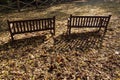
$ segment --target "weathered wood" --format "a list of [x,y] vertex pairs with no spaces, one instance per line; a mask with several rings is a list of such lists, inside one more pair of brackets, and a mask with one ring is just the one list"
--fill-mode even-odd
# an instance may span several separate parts
[[[49,30],[53,30],[53,34],[55,34],[55,16],[51,18],[36,19],[27,20],[23,20],[11,21],[7,20],[9,29],[11,36],[12,42],[14,39],[14,35],[16,34],[20,34],[25,33],[38,31]],[[49,23],[50,22],[52,23]]]
[[67,27],[68,31],[67,29],[69,35],[71,32],[71,28],[84,28],[82,27],[87,28],[99,28],[100,31],[101,28],[105,28],[105,33],[107,31],[107,27],[110,19],[111,17],[111,15],[107,16],[74,16],[70,15],[70,17],[68,19]]

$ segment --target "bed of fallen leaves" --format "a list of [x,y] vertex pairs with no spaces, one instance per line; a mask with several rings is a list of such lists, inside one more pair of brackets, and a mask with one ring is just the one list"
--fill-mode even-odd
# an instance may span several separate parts
[[[35,10],[26,12],[19,12],[21,13],[13,12],[5,14],[0,13],[1,15],[1,25],[2,29],[7,29],[6,20],[9,19],[13,20],[24,19],[43,17],[49,17],[54,15],[57,16],[56,23],[56,34],[57,35],[53,36],[49,33],[49,31],[42,32],[38,32],[25,34],[15,35],[15,39],[14,43],[11,43],[10,38],[9,31],[4,31],[0,32],[0,79],[7,80],[120,80],[120,14],[120,3],[114,2],[104,2],[101,0],[89,0],[85,2],[78,1],[52,6],[44,10]],[[80,15],[107,15],[112,14],[112,17],[109,24],[108,28],[107,33],[103,33],[104,30],[100,31],[101,32],[96,32],[96,29],[72,29],[72,34],[69,36],[66,35],[66,26],[67,18],[69,14]]]

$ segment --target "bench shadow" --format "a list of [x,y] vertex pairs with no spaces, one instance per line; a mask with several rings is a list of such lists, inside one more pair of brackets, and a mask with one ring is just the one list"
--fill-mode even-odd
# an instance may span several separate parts
[[90,49],[91,48],[97,49],[101,48],[102,42],[105,35],[105,33],[102,34],[98,32],[94,31],[95,32],[90,32],[78,33],[74,33],[68,36],[69,35],[65,35],[63,34],[59,36],[54,39],[54,47],[55,51],[63,52],[75,50],[82,51],[83,52]]
[[28,38],[15,40],[15,41],[11,43],[11,41],[9,41],[9,42],[2,45],[0,45],[0,60],[5,60],[14,59],[18,59],[22,57],[26,57],[25,56],[29,55],[29,53],[33,53],[35,50],[35,48],[43,43],[44,43],[44,42],[46,38],[46,36],[44,35],[40,36],[37,36]]

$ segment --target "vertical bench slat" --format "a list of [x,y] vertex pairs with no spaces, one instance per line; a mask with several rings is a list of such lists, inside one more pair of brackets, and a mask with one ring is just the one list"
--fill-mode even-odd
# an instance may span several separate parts
[[30,19],[29,23],[30,21],[30,33],[33,29],[32,22]]
[[23,20],[22,24],[23,22],[23,30],[25,33],[26,29],[25,22]]
[[94,23],[93,24],[95,28],[96,26],[96,16],[94,19]]
[[44,29],[45,24],[45,20],[42,20],[42,29]]
[[93,18],[91,18],[90,23],[90,28],[93,24]]
[[27,25],[26,30],[29,31],[30,31],[29,26],[29,22],[28,21],[24,21],[26,22],[26,27]]
[[36,26],[36,30],[38,30],[38,26],[39,26],[37,19],[35,22]]
[[49,24],[49,28],[51,28],[51,20],[50,18],[48,22]]
[[108,22],[108,18],[105,18],[104,24],[105,22],[105,28],[107,26]]
[[36,20],[36,30],[39,30],[39,22],[40,21]]
[[33,19],[33,26],[35,32],[36,29],[36,23]]
[[108,18],[104,18],[103,24],[105,28],[106,25],[107,19]]
[[46,22],[46,18],[44,21],[44,29],[47,29]]
[[87,28],[87,17],[85,17],[85,25]]
[[86,23],[86,21],[85,23],[86,19],[84,16],[83,27]]
[[31,20],[31,31],[35,30],[34,29],[33,20]]
[[80,18],[80,26],[82,26],[82,18]]
[[31,23],[32,22],[28,21],[28,26],[30,32],[31,30]]
[[41,19],[40,21],[40,27],[39,27],[41,31],[43,25],[43,21]]
[[41,20],[42,22],[41,29],[45,29],[42,27],[44,26],[44,22],[45,21]]
[[97,18],[97,22],[96,26],[99,27],[99,24],[100,18]]
[[83,27],[85,24],[85,16],[83,19]]
[[100,19],[99,22],[99,26],[100,28],[102,21],[101,23],[102,19],[103,18],[98,18]]
[[53,21],[51,18],[51,28],[53,27],[53,23],[52,25]]
[[32,31],[34,31],[34,21],[32,20],[31,19]]
[[106,18],[105,25],[106,26],[107,26],[108,18]]
[[40,25],[41,27],[40,22],[40,20],[37,21],[37,22],[39,26],[37,26],[38,30],[40,30]]
[[103,28],[104,22],[104,18],[102,16],[102,21],[101,25]]
[[84,18],[82,18],[82,28],[84,25]]
[[49,20],[48,18],[47,23],[48,28],[50,28],[49,25]]
[[89,18],[88,25],[88,27],[91,26],[91,22],[92,18]]
[[18,33],[20,33],[20,26],[18,21],[17,26]]
[[78,21],[76,17],[75,19],[76,23],[75,21],[75,26],[77,26]]
[[89,18],[89,27],[92,25],[91,20],[92,22],[92,18]]
[[47,20],[45,18],[45,29],[49,28],[47,26]]
[[100,28],[101,24],[101,18],[99,18],[99,23],[98,25]]
[[13,25],[14,26],[10,26],[14,28],[10,30],[12,30],[12,33],[16,33],[15,24],[16,23],[9,23]]
[[23,20],[22,23],[21,21],[22,25],[23,32],[25,32],[25,26]]
[[42,27],[42,20],[40,20],[40,26],[39,28],[41,31]]
[[19,22],[20,32],[25,32],[23,31],[22,22]]
[[19,32],[18,22],[17,24],[16,22],[16,32]]
[[94,18],[93,24],[96,28],[96,18]]
[[48,26],[49,24],[48,28],[51,28],[51,19],[48,20]]
[[18,31],[17,27],[18,27],[17,23],[15,21],[15,24],[16,28],[15,26],[16,34]]
[[34,31],[34,21],[32,19],[31,22],[32,31]]
[[69,27],[70,28],[72,24],[72,15],[70,15],[70,21],[69,24],[70,22]]
[[71,18],[71,26],[73,26],[73,18]]
[[86,27],[88,27],[89,19],[87,16],[86,21]]
[[73,18],[73,23],[72,21],[73,24],[71,25],[76,26],[74,25],[75,23],[75,18]]
[[[54,22],[56,21],[53,19],[51,19],[52,23],[50,24],[52,24],[51,28],[53,28],[55,26]],[[55,17],[54,16],[54,18],[55,18]]]
[[78,18],[78,24],[77,24],[79,27],[80,23],[80,18]]
[[106,27],[108,23],[109,22],[109,18],[107,18]]
[[83,28],[84,21],[83,23],[84,19],[85,18],[81,18],[81,25]]
[[87,18],[87,27],[89,27],[90,22],[90,18]]
[[91,26],[94,26],[94,17],[92,17]]
[[87,20],[88,18],[86,16],[85,21],[85,25],[87,28]]
[[50,28],[50,20],[48,18],[48,28]]
[[96,18],[96,26],[98,27],[99,22],[99,18]]

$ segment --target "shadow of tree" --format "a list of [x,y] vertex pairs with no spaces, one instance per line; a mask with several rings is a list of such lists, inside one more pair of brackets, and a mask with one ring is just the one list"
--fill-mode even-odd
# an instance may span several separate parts
[[74,33],[68,36],[63,34],[59,36],[54,39],[54,50],[60,52],[70,51],[75,50],[82,51],[83,52],[90,49],[90,48],[94,48],[97,49],[101,48],[102,41],[104,37],[105,34],[101,34],[98,32],[87,32],[83,33]]

